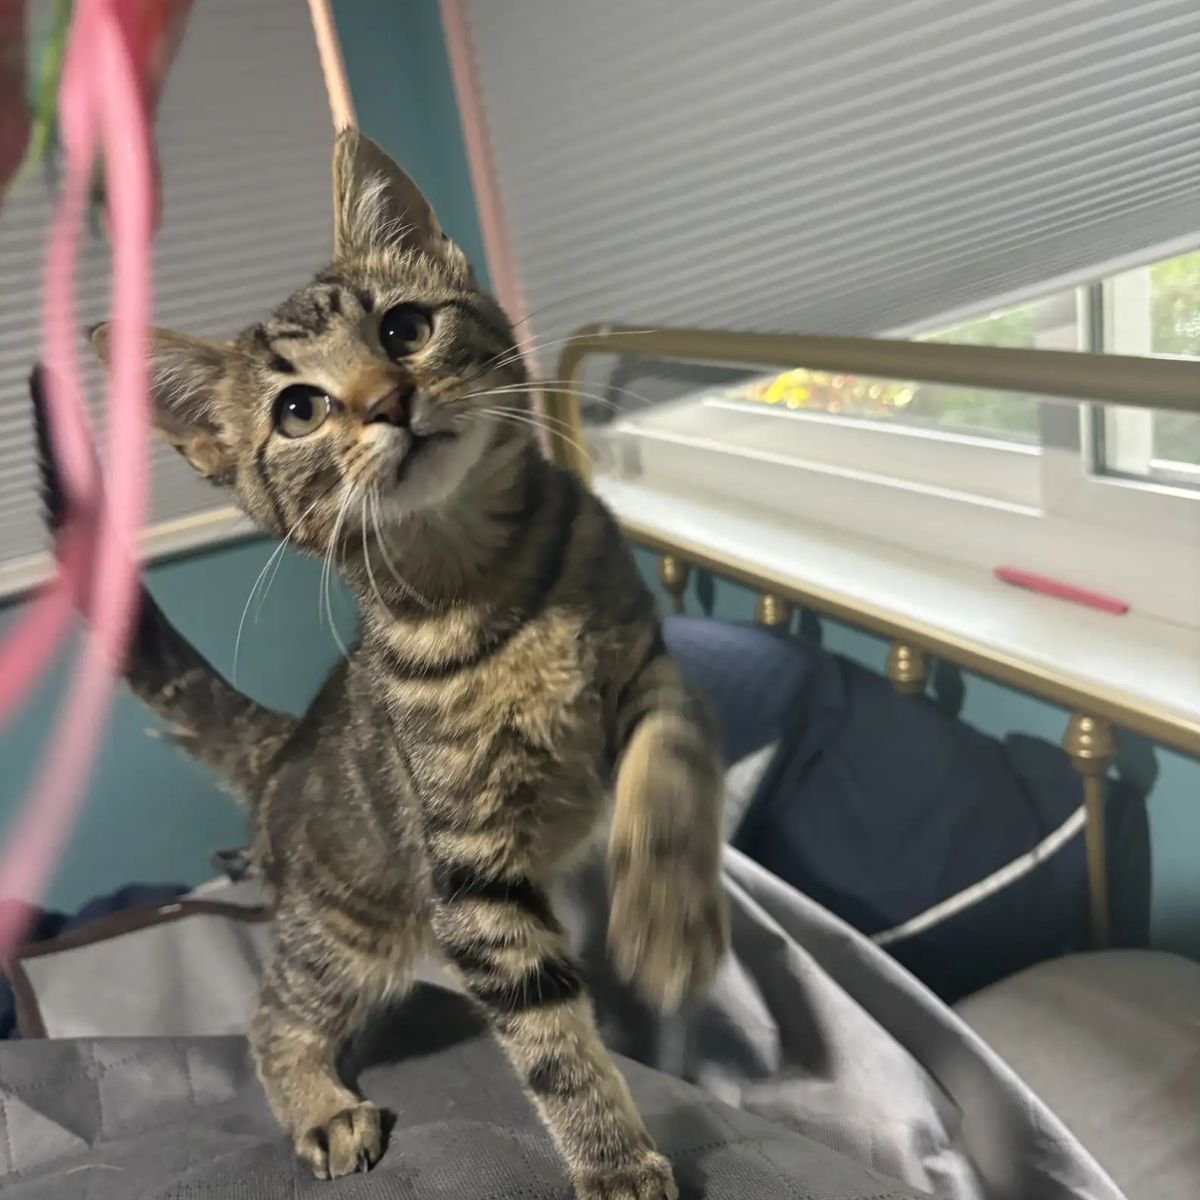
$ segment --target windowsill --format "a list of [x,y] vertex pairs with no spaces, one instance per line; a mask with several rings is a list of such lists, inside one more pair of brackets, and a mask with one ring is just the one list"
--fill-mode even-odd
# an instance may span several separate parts
[[1200,756],[1200,631],[1131,611],[1119,617],[1001,584],[983,567],[944,560],[851,532],[837,530],[723,498],[716,503],[682,487],[655,488],[643,483],[602,476],[593,483],[597,492],[618,516],[632,539],[679,555],[741,581],[789,594],[836,618],[894,637],[908,637],[933,652],[1013,686],[1084,711],[1091,712]]
[[710,508],[737,512],[747,506],[772,511],[778,524],[817,523],[916,556],[990,574],[995,566],[1005,565],[1063,580],[1093,591],[1120,595],[1141,617],[1200,629],[1200,496],[1159,485],[1093,477],[1079,449],[1054,440],[1076,430],[1050,428],[1051,443],[1043,447],[947,433],[933,434],[874,423],[778,411],[765,406],[729,405],[710,394],[696,393],[625,417],[588,432],[598,471],[652,490],[697,497]]
[[957,431],[807,411],[795,412],[783,407],[732,399],[719,390],[698,393],[639,411],[590,433],[594,448],[621,461],[636,461],[636,471],[658,476],[680,470],[685,483],[695,465],[697,452],[804,470],[856,480],[879,479],[931,494],[950,495],[969,503],[1036,506],[1040,496],[1041,447],[1033,444]]
[[[149,563],[165,558],[219,546],[255,534],[256,529],[240,510],[227,505],[151,525],[141,533],[139,548],[142,563]],[[56,571],[54,560],[49,551],[14,560],[0,566],[0,604],[9,603],[52,579]]]

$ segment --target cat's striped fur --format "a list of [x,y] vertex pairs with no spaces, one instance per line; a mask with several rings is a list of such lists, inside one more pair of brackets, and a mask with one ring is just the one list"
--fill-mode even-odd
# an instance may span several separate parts
[[[709,982],[727,938],[719,879],[721,766],[702,712],[664,648],[651,599],[611,516],[577,478],[543,460],[525,423],[482,411],[524,380],[508,321],[479,288],[407,178],[367,139],[344,133],[335,152],[335,265],[230,347],[160,334],[152,350],[158,424],[198,470],[228,487],[258,524],[333,562],[360,598],[363,636],[299,721],[265,710],[234,691],[177,635],[148,597],[126,672],[135,692],[173,726],[184,745],[248,798],[252,816],[251,859],[271,887],[278,935],[250,1038],[271,1106],[316,1174],[334,1177],[367,1167],[382,1153],[379,1111],[337,1077],[336,1054],[376,1004],[402,993],[415,955],[435,945],[458,970],[525,1084],[584,1199],[653,1200],[676,1195],[668,1163],[654,1148],[624,1082],[596,1035],[585,985],[548,900],[555,876],[595,831],[615,794],[609,842],[612,953],[622,971],[666,1007]],[[296,381],[315,384],[335,399],[326,427],[305,438],[282,438],[273,421],[274,395]],[[403,302],[433,313],[429,344],[403,363],[388,361],[374,332],[381,312]],[[411,426],[372,422],[379,395],[401,386],[411,405]]]

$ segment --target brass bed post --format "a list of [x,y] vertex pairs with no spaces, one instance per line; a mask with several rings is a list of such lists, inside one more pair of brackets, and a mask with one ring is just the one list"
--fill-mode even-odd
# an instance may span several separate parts
[[684,596],[690,576],[690,566],[685,560],[673,555],[662,555],[659,560],[658,573],[658,580],[671,597],[673,612],[681,616],[685,611]]
[[756,605],[754,618],[756,623],[766,628],[779,630],[789,628],[794,610],[790,601],[774,593],[764,592],[759,595]]
[[886,661],[886,674],[896,691],[905,694],[920,694],[925,691],[929,674],[929,662],[923,650],[915,645],[897,641],[891,644]]
[[551,460],[573,470],[587,482],[591,477],[591,465],[584,441],[584,433],[578,394],[585,362],[589,355],[603,350],[603,340],[607,332],[604,326],[588,326],[579,330],[564,342],[554,383],[542,391],[542,408],[547,420],[547,437]]
[[1085,832],[1091,937],[1093,948],[1106,948],[1111,941],[1106,832],[1106,809],[1107,773],[1114,754],[1114,743],[1112,725],[1106,720],[1077,712],[1070,716],[1063,738],[1063,747],[1081,778],[1086,819]]

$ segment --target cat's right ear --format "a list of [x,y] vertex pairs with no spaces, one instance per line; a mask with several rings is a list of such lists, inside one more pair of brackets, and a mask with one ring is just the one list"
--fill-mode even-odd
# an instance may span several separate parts
[[339,259],[364,255],[372,251],[417,248],[445,255],[460,255],[442,231],[434,211],[413,180],[373,141],[352,128],[337,135],[333,158],[334,258]]
[[[231,482],[236,461],[220,410],[221,387],[230,370],[233,351],[221,342],[181,335],[167,330],[151,329],[149,344],[150,386],[154,424],[199,474],[218,483]],[[89,330],[90,341],[99,359],[108,366],[111,349],[110,324],[104,323]]]

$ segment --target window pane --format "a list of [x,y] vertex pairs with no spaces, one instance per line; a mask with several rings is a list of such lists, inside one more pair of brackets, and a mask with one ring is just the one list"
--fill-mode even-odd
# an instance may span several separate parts
[[[1105,349],[1115,353],[1200,357],[1200,250],[1115,276],[1105,287]],[[1102,467],[1109,472],[1188,486],[1200,486],[1200,415],[1113,408],[1104,414]]]
[[[1034,444],[1039,438],[1039,402],[1036,397],[987,389],[936,384],[892,382],[840,374],[794,370],[758,381],[741,393],[743,397],[789,409]],[[1079,349],[1082,341],[1080,320],[1074,291],[1002,311],[925,336],[923,340],[947,343],[1025,348]]]
[[[1152,353],[1200,357],[1200,251],[1153,265],[1149,270],[1152,319]],[[1159,470],[1172,471],[1172,464],[1200,467],[1200,414],[1154,413],[1153,456]]]
[[1018,394],[975,388],[888,381],[868,377],[807,371],[800,369],[763,379],[733,391],[736,398],[750,400],[796,411],[867,420],[919,428],[1029,442],[1038,440],[1038,408],[1036,399]]
[[[1036,441],[1038,436],[1038,401],[1030,396],[969,387],[918,383],[906,415],[915,423],[928,423],[945,429],[1023,441]],[[1029,304],[1003,312],[929,336],[926,340],[945,343],[1030,348],[1036,346],[1037,305]]]
[[1200,357],[1200,250],[1149,267],[1152,338],[1152,353]]
[[[929,421],[943,428],[1019,441],[1036,442],[1039,434],[1039,403],[1036,397],[976,388],[919,385],[910,408],[913,419]],[[927,336],[930,341],[985,346],[1077,350],[1083,345],[1081,319],[1076,294],[1071,291],[1012,308]]]
[[1171,464],[1191,465],[1200,468],[1200,414],[1156,413],[1154,419],[1153,453],[1154,459],[1153,465],[1158,464],[1161,469],[1169,469]]

